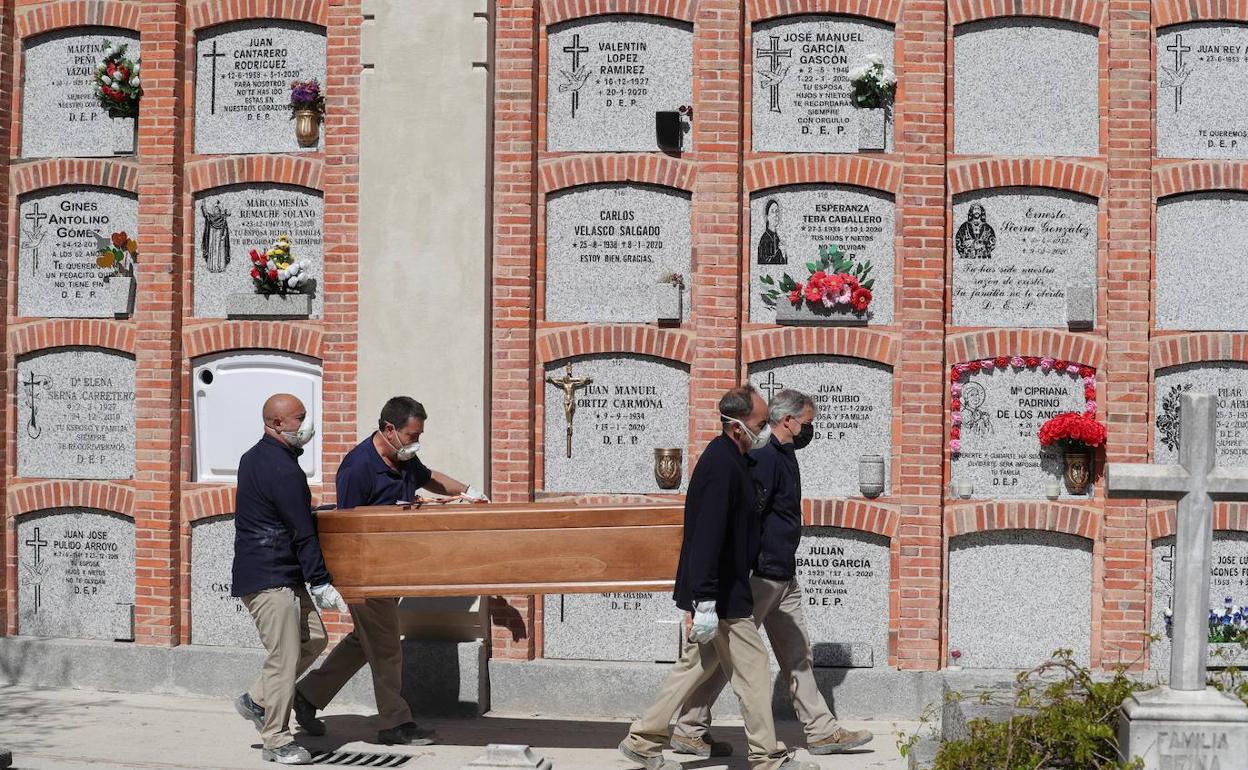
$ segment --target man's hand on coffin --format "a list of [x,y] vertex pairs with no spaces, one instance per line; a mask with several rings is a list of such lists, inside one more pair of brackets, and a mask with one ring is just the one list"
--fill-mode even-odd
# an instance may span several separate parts
[[691,641],[701,644],[712,641],[717,636],[719,619],[716,612],[716,602],[711,600],[696,603],[692,628],[689,637]]
[[321,610],[335,610],[341,613],[348,613],[348,606],[344,599],[332,584],[327,583],[322,585],[311,587],[311,594],[315,605]]

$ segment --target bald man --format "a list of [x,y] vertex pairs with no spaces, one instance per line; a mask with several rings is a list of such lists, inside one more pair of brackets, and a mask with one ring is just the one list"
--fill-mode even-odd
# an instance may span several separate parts
[[[307,478],[297,461],[315,431],[304,404],[290,393],[271,396],[262,407],[263,437],[240,459],[235,510],[235,549],[232,577],[232,595],[241,599],[252,616],[261,641],[268,654],[256,684],[235,700],[235,708],[262,733],[262,759],[282,764],[310,764],[311,754],[295,742],[289,727],[296,680],[326,647],[326,634],[316,608],[347,612],[347,605],[333,586],[319,546]],[[310,595],[304,583],[312,586]]]

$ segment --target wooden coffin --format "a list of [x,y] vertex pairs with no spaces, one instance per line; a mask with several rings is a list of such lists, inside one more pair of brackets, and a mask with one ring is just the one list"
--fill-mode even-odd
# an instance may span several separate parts
[[680,505],[543,503],[539,502],[371,507],[320,512],[317,518],[321,546],[336,587],[349,602],[371,597],[410,596],[532,594],[619,591],[663,591],[672,589],[683,531],[683,509]]

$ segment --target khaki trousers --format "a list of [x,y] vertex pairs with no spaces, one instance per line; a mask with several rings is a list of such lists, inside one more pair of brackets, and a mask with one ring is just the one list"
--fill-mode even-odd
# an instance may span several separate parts
[[268,654],[259,677],[248,692],[252,701],[266,709],[261,735],[264,749],[276,749],[293,742],[289,721],[297,679],[326,647],[326,634],[320,618],[305,587],[301,586],[296,589],[286,587],[264,590],[241,598],[253,618],[261,641]]
[[[810,644],[803,616],[803,594],[796,578],[789,581],[774,581],[752,575],[751,586],[754,599],[754,617],[765,629],[782,670],[788,675],[789,688],[795,712],[803,724],[808,741],[817,741],[829,738],[838,726],[816,683]],[[675,729],[676,734],[688,738],[704,736],[711,724],[711,707],[729,681],[721,668],[693,692],[684,704]]]
[[632,724],[625,743],[633,752],[646,757],[659,756],[668,741],[668,728],[673,715],[696,689],[722,667],[739,700],[749,747],[749,759],[753,770],[777,770],[787,758],[785,747],[777,741],[771,707],[770,674],[767,653],[753,618],[720,619],[717,636],[710,643],[700,644],[686,642],[681,655],[662,685],[655,701],[642,717]]
[[299,691],[315,707],[322,710],[366,663],[370,666],[376,703],[380,719],[380,729],[388,729],[412,721],[411,709],[401,694],[403,659],[399,628],[397,598],[376,598],[349,607],[354,624],[354,630],[336,645],[322,664],[299,683]]

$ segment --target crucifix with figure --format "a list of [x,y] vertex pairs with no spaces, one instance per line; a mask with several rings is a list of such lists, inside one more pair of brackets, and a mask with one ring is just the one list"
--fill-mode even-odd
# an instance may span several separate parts
[[1173,744],[1168,736],[1176,732],[1209,731],[1210,758],[1222,757],[1220,746],[1226,747],[1226,758],[1248,754],[1248,707],[1240,700],[1223,694],[1207,685],[1207,658],[1214,500],[1248,500],[1248,468],[1218,468],[1216,462],[1216,399],[1210,394],[1188,392],[1181,396],[1179,464],[1108,463],[1106,474],[1107,493],[1112,497],[1177,500],[1175,560],[1173,566],[1173,634],[1168,686],[1133,695],[1123,705],[1119,744],[1124,758],[1144,757],[1146,770],[1165,766]]
[[564,377],[558,378],[549,375],[545,380],[563,391],[564,396],[563,401],[566,423],[566,457],[572,458],[573,418],[576,410],[575,393],[578,388],[584,387],[592,383],[593,379],[589,377],[573,378],[572,373],[572,366],[569,361],[566,366]]

